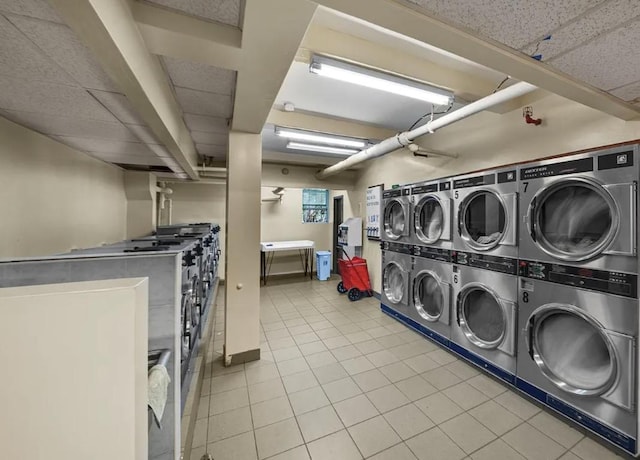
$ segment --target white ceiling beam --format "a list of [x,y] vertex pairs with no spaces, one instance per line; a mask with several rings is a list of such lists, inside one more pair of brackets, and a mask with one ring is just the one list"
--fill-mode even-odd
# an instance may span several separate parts
[[365,139],[371,139],[380,140],[394,135],[396,132],[392,130],[370,125],[344,120],[298,112],[288,112],[274,109],[270,111],[267,122],[275,125],[284,127],[302,129]]
[[547,65],[497,42],[487,39],[482,39],[428,15],[423,12],[393,0],[315,0],[318,4],[377,25],[447,51],[510,76],[518,80],[528,82],[538,87],[625,120],[640,119],[640,111],[634,106],[551,68]]
[[131,8],[134,17],[149,49],[153,54],[194,61],[209,65],[232,70],[238,70],[242,64],[242,32],[239,28],[220,23],[214,23],[145,3],[132,1]]
[[243,56],[242,67],[238,72],[236,88],[232,130],[253,133],[260,133],[282,84],[316,10],[317,5],[307,0],[247,0],[245,5],[242,44]]
[[197,164],[197,154],[189,132],[182,118],[180,110],[158,58],[150,53],[142,37],[126,0],[49,0],[60,15],[90,49],[102,67],[125,95],[143,120],[166,147],[187,175],[195,180],[198,176],[193,166]]

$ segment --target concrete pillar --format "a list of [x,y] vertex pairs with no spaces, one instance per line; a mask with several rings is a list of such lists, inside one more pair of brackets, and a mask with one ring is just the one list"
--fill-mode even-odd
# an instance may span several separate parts
[[156,230],[156,183],[157,179],[155,175],[151,173],[135,171],[125,171],[124,179],[127,202],[127,216],[126,235],[127,239],[135,238],[145,236]]
[[261,135],[238,132],[231,132],[229,136],[229,152],[227,158],[228,173],[226,203],[226,283],[225,296],[225,364],[230,365],[260,359],[260,254],[259,250],[261,211],[261,168],[262,152]]

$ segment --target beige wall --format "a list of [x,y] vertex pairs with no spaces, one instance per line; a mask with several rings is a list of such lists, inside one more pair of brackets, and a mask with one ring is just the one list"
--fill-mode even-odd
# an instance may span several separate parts
[[157,180],[155,175],[151,173],[139,171],[125,171],[124,176],[125,193],[127,200],[127,208],[126,235],[127,239],[137,238],[149,235],[156,229],[157,209],[156,198],[157,200]]
[[0,117],[0,258],[35,256],[65,252],[73,248],[88,247],[117,241],[125,238],[126,202],[123,181],[123,171],[99,161],[35,132]]
[[[550,95],[534,103],[535,116],[544,119],[542,126],[525,125],[520,109],[501,115],[485,112],[445,128],[420,140],[419,144],[442,151],[460,154],[458,159],[429,158],[414,158],[407,150],[399,151],[369,162],[361,174],[352,198],[356,212],[358,203],[363,203],[367,186],[383,183],[387,189],[394,184],[401,184],[462,173],[482,168],[486,168],[620,142],[640,139],[640,121],[626,122],[557,96]],[[380,248],[377,242],[365,242],[364,253],[368,261],[374,289],[379,292],[381,279]],[[364,206],[360,217],[364,217]]]
[[[332,242],[332,229],[333,215],[330,209],[330,224],[302,224],[302,187],[336,189],[330,192],[330,207],[332,206],[332,196],[345,195],[345,218],[354,215],[349,198],[354,194],[354,190],[345,190],[355,186],[356,174],[352,172],[338,176],[327,181],[319,181],[313,176],[318,169],[288,165],[264,164],[262,174],[262,197],[271,198],[275,196],[271,192],[276,186],[286,187],[282,202],[266,202],[261,204],[261,241],[277,241],[307,239],[315,241],[317,250],[331,250]],[[225,247],[225,217],[226,185],[220,185],[189,183],[171,183],[170,187],[173,191],[171,197],[172,223],[208,221],[218,222],[222,228],[221,237],[222,247]],[[278,254],[274,259],[271,274],[281,274],[301,271],[302,267],[297,253]],[[224,261],[225,255],[223,250],[220,277],[224,279]],[[286,166],[288,174],[281,173]]]
[[[302,223],[302,188],[286,188],[281,202],[263,202],[261,206],[261,241],[311,240],[315,242],[315,250],[331,250],[332,242],[332,217],[330,208],[330,223]],[[302,266],[299,255],[295,252],[275,253],[270,273],[275,274],[293,273],[302,271]],[[262,198],[273,198],[272,187],[262,187]]]

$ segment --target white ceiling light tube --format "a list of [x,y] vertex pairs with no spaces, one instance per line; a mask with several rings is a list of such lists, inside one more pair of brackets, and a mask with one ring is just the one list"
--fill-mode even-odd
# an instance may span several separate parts
[[276,131],[276,135],[289,139],[313,142],[324,144],[339,146],[361,148],[367,147],[367,142],[363,140],[353,138],[349,139],[308,132],[296,131],[288,129],[278,128],[277,126]]
[[423,101],[437,105],[449,105],[453,100],[453,94],[448,91],[430,86],[419,82],[340,61],[322,56],[313,56],[310,66],[310,72],[323,76],[353,84],[402,96]]
[[319,145],[310,144],[295,142],[289,142],[286,147],[290,149],[308,151],[321,153],[325,153],[343,155],[348,156],[356,153],[360,151],[359,149],[342,148],[338,147]]

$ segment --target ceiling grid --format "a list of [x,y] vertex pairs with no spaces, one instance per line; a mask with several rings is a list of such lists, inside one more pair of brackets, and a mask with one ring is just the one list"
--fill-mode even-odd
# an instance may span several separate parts
[[492,39],[548,63],[553,68],[629,102],[636,101],[640,96],[640,71],[640,54],[637,50],[640,39],[640,3],[636,0],[572,0],[558,1],[499,0],[470,2],[463,0],[404,0],[404,2],[417,6],[424,12],[457,26],[466,28],[483,37]]
[[45,0],[0,0],[0,89],[0,115],[47,135],[56,140],[104,161],[137,167],[162,166],[162,171],[169,171],[168,167],[181,174],[181,169],[140,118],[126,98],[107,75],[84,44],[80,42],[74,32],[63,23],[53,8]]
[[164,56],[162,60],[175,91],[176,97],[183,111],[185,123],[190,131],[198,153],[204,156],[212,156],[217,160],[223,160],[226,156],[228,140],[228,125],[232,115],[236,76],[236,72],[231,70],[223,69],[208,65]]

